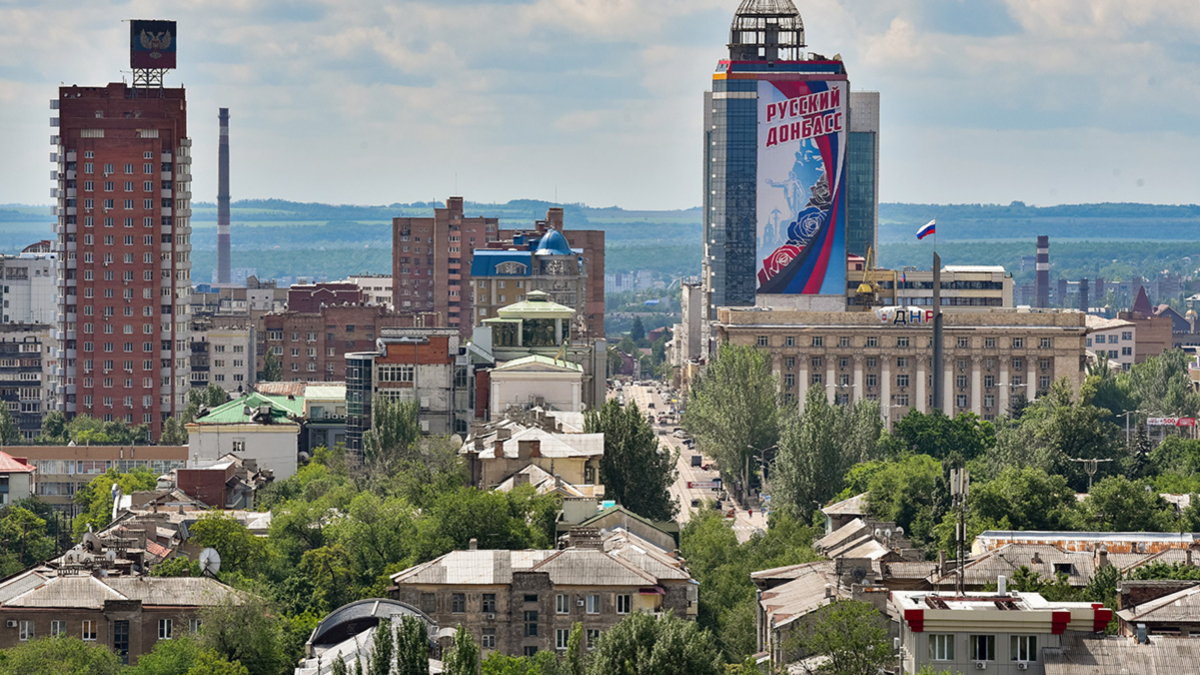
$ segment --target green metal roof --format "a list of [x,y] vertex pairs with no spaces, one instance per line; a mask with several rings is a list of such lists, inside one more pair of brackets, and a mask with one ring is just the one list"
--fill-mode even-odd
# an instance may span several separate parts
[[555,318],[570,319],[574,316],[575,312],[572,308],[559,304],[551,300],[548,294],[539,290],[535,290],[528,293],[525,300],[500,308],[497,312],[503,319],[557,319]]
[[250,424],[257,423],[253,418],[260,405],[271,405],[271,417],[273,422],[287,422],[289,416],[304,417],[304,396],[271,395],[252,392],[209,411],[206,415],[197,418],[194,423],[199,424]]
[[583,372],[582,365],[541,355],[534,354],[526,357],[516,359],[509,361],[494,369],[497,370],[513,369],[524,365],[533,363],[578,371]]

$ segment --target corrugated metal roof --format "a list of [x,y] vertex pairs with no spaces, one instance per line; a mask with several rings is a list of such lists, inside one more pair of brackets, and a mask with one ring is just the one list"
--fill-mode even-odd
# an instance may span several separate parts
[[1118,615],[1127,622],[1200,622],[1200,584],[1196,585],[1119,612]]
[[1042,653],[1046,675],[1173,675],[1195,671],[1200,659],[1200,639],[1153,636],[1148,644],[1137,644],[1133,638],[1085,636],[1077,633],[1068,632],[1062,636],[1062,647],[1058,649],[1044,649]]
[[[795,579],[769,590],[764,590],[759,596],[759,605],[767,617],[769,624],[773,619],[775,627],[779,627],[828,603],[839,596],[838,583],[832,560],[797,567]],[[834,597],[827,597],[827,587],[832,587]]]
[[194,420],[191,424],[205,425],[222,424],[255,424],[254,418],[260,405],[271,405],[271,417],[278,422],[286,422],[289,416],[302,417],[304,409],[304,396],[270,395],[253,392],[229,402],[210,411],[205,415]]
[[3,582],[0,586],[0,605],[12,598],[20,595],[44,583],[48,576],[35,571],[31,570],[22,573]]
[[534,567],[534,571],[549,573],[552,582],[557,586],[639,586],[656,584],[658,579],[629,562],[597,549],[570,548],[557,552]]
[[837,515],[853,515],[858,516],[867,514],[867,497],[869,493],[862,493],[828,506],[820,510],[825,514],[830,516]]
[[237,591],[213,579],[205,577],[176,578],[164,577],[117,577],[101,578],[80,575],[45,578],[43,583],[0,604],[5,607],[48,608],[77,608],[102,609],[106,600],[140,600],[144,605],[165,606],[204,606],[218,604],[228,597],[238,598]]

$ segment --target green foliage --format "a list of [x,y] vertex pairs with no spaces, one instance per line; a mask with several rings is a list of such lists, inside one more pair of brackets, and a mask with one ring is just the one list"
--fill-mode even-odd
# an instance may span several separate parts
[[1188,372],[1189,357],[1180,349],[1172,349],[1133,366],[1129,372],[1118,376],[1138,406],[1169,416],[1195,416],[1200,408],[1200,395],[1192,386]]
[[176,418],[172,416],[167,419],[163,424],[162,431],[158,442],[160,445],[169,446],[175,446],[186,445],[188,440],[188,434],[184,425]]
[[42,423],[41,433],[37,440],[38,443],[45,444],[66,444],[69,440],[67,433],[67,423],[65,415],[62,411],[54,410],[46,413],[43,418]]
[[809,389],[803,413],[799,415],[784,414],[778,450],[773,467],[772,492],[777,508],[790,508],[804,520],[808,520],[815,509],[824,504],[842,489],[844,477],[852,466],[873,459],[882,429],[878,403],[864,400],[851,406],[832,405],[821,388]]
[[188,557],[182,555],[177,557],[166,560],[156,565],[150,572],[150,576],[165,577],[181,577],[186,576],[197,577],[201,575],[201,571],[198,562],[189,560]]
[[114,421],[104,422],[86,415],[78,415],[65,425],[65,432],[67,437],[78,445],[133,445],[138,443],[145,444],[150,443],[149,428],[145,423],[132,427],[122,422]]
[[636,343],[640,344],[646,338],[646,331],[643,325],[640,317],[636,317],[630,332],[630,338]]
[[258,381],[274,382],[282,380],[283,372],[281,360],[273,351],[267,350],[263,358],[263,370],[257,373],[257,377]]
[[706,452],[717,460],[722,470],[733,476],[742,475],[743,495],[750,484],[750,464],[755,454],[764,452],[776,444],[779,438],[779,409],[777,405],[778,382],[772,372],[769,356],[764,352],[749,346],[727,344],[721,345],[717,356],[709,365],[706,371],[693,381],[683,424]]
[[679,507],[668,490],[677,478],[677,454],[667,446],[660,446],[654,429],[635,403],[622,407],[616,399],[609,399],[596,411],[588,411],[585,422],[585,433],[605,433],[603,455],[600,461],[600,481],[605,487],[605,496],[638,514],[656,521],[672,521]]
[[677,618],[669,612],[659,618],[640,612],[628,616],[602,636],[592,655],[587,675],[625,675],[632,673],[663,675],[719,675],[723,670],[721,655],[711,639],[695,622]]
[[202,628],[200,634],[200,645],[229,662],[238,662],[257,675],[283,675],[284,671],[291,671],[292,656],[284,651],[282,628],[279,618],[273,614],[265,601],[254,595],[243,594],[238,603],[229,598],[218,604],[200,609]]
[[888,634],[887,621],[870,603],[843,600],[834,602],[823,610],[813,614],[798,627],[788,647],[808,656],[823,655],[830,659],[820,672],[830,675],[873,675],[894,659]]
[[151,651],[139,657],[137,665],[123,671],[125,675],[249,675],[248,670],[239,663],[226,660],[214,651],[203,646],[199,639],[185,634],[170,640],[159,640]]
[[945,485],[942,466],[932,457],[925,455],[909,455],[882,467],[870,478],[869,487],[868,507],[872,515],[882,520],[894,522],[905,529],[915,544],[922,546],[931,542],[934,535],[933,526],[948,506],[949,495]]
[[1147,483],[1140,481],[1132,481],[1122,476],[1111,476],[1096,483],[1084,503],[1084,507],[1091,521],[1098,530],[1125,532],[1140,531],[1173,531],[1175,526],[1173,508]]
[[971,460],[981,456],[995,444],[995,429],[992,423],[983,420],[971,413],[962,413],[951,419],[938,410],[925,414],[915,409],[911,410],[897,422],[885,442],[886,451],[893,457],[907,453],[922,454],[941,460],[957,457],[962,460]]
[[0,510],[0,578],[5,578],[44,561],[53,556],[56,551],[54,536],[49,532],[46,520],[21,505],[14,504]]
[[96,532],[111,522],[113,503],[111,489],[114,484],[118,485],[125,496],[134,492],[154,489],[157,484],[157,477],[145,468],[136,468],[133,472],[121,474],[115,469],[110,469],[94,478],[74,494],[74,503],[79,506],[80,514],[74,519],[73,533],[76,540],[81,538],[90,525]]
[[367,671],[368,675],[388,675],[392,672],[395,652],[395,644],[391,628],[388,623],[379,623],[373,635],[371,655]]
[[86,643],[76,637],[63,635],[23,642],[0,652],[0,675],[116,675],[121,669],[120,659],[105,646],[94,643]]
[[210,547],[216,549],[221,557],[221,570],[223,574],[231,573],[252,574],[262,562],[267,552],[265,542],[251,533],[242,522],[232,515],[221,511],[212,511],[203,514],[190,528],[190,543],[199,547]]
[[20,443],[22,439],[21,433],[12,417],[7,405],[0,405],[0,444],[5,445],[16,445]]
[[480,668],[480,651],[471,633],[461,625],[458,625],[453,644],[443,659],[443,675],[478,675]]
[[377,397],[372,406],[372,428],[364,433],[362,441],[365,461],[375,472],[390,473],[396,462],[418,458],[413,452],[421,435],[419,417],[419,402],[415,400],[409,401],[397,401],[382,397]]
[[809,562],[821,559],[812,547],[813,531],[801,521],[793,519],[784,511],[775,512],[765,533],[740,545],[728,522],[717,509],[709,507],[701,510],[692,517],[684,528],[681,537],[681,550],[693,576],[701,585],[698,623],[712,632],[725,656],[735,663],[755,650],[756,589],[749,574],[759,570]]
[[1174,580],[1193,580],[1200,581],[1200,566],[1190,565],[1182,563],[1174,563],[1154,562],[1134,569],[1129,576],[1130,579],[1141,580],[1169,579]]
[[396,670],[394,675],[429,675],[429,643],[425,623],[419,619],[410,615],[403,615],[401,625],[396,627],[395,637]]

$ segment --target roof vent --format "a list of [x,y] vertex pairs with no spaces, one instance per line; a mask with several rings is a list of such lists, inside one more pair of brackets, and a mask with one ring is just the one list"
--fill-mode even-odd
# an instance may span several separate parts
[[478,542],[477,538],[472,537],[469,541],[468,546],[468,550],[473,551],[478,550]]

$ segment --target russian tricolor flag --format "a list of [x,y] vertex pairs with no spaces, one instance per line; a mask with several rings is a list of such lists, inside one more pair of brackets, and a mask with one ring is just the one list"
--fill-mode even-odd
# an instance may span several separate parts
[[917,231],[917,238],[920,240],[927,236],[935,233],[936,220],[932,220]]

